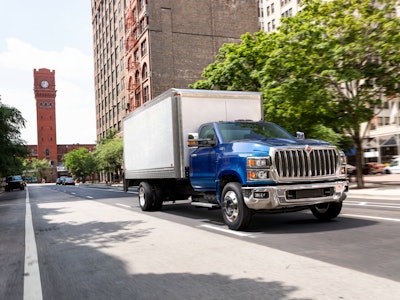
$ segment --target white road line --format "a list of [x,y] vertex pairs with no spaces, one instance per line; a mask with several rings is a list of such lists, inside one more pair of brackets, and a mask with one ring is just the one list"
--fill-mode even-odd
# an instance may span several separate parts
[[40,274],[39,266],[38,262],[37,249],[34,231],[32,218],[31,207],[29,200],[29,192],[27,187],[26,190],[26,207],[25,230],[25,254],[24,277],[24,288],[23,299],[30,300],[43,300],[42,292]]
[[120,203],[116,203],[117,206],[119,206],[127,208],[133,208],[131,206],[122,204]]
[[95,198],[91,196],[86,196],[86,198],[91,199]]
[[363,202],[355,202],[347,201],[345,204],[345,205],[356,206],[375,207],[382,208],[387,208],[400,209],[400,204],[383,203]]
[[362,215],[348,214],[340,214],[340,216],[347,217],[352,217],[362,219],[369,219],[378,220],[387,221],[400,222],[400,219],[392,218],[381,217],[373,216]]
[[203,224],[198,227],[203,227],[214,230],[219,231],[226,233],[243,237],[255,238],[256,237],[248,233],[241,232],[235,231],[228,229],[222,228],[215,226]]

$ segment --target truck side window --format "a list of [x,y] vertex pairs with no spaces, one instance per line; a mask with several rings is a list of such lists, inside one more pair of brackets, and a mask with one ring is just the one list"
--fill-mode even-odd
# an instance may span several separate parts
[[202,127],[199,134],[199,138],[202,139],[210,139],[215,140],[215,134],[212,126],[211,125],[207,125],[203,127]]

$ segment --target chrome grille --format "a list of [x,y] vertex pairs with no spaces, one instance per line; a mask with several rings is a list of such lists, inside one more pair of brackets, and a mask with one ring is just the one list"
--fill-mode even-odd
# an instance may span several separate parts
[[325,176],[331,176],[335,175],[340,163],[340,159],[338,151],[334,148],[320,148],[322,147],[309,148],[306,147],[302,148],[275,149],[273,156],[273,163],[279,178],[283,179],[310,178],[317,178]]

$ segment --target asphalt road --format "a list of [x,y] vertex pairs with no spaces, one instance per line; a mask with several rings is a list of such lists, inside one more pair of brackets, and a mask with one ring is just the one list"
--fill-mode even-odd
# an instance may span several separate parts
[[135,192],[124,193],[118,188],[98,188],[86,186],[59,186],[47,184],[29,186],[27,190],[0,194],[0,264],[0,299],[242,299],[400,299],[400,259],[398,253],[400,242],[400,195],[383,193],[354,193],[346,200],[341,216],[330,222],[320,222],[307,212],[270,215],[255,215],[249,229],[244,232],[229,231],[223,223],[220,211],[193,207],[186,203],[166,204],[161,212],[144,213],[139,208]]

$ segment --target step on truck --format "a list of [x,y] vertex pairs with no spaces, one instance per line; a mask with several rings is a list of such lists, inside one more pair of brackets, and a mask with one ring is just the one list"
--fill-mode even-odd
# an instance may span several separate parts
[[249,225],[252,215],[257,212],[270,213],[291,212],[309,209],[316,218],[323,220],[330,220],[339,214],[348,189],[348,183],[346,175],[346,157],[333,145],[324,141],[307,139],[300,133],[295,137],[276,124],[264,121],[262,94],[256,92],[214,91],[186,89],[170,89],[132,112],[125,117],[123,126],[124,154],[124,188],[126,192],[132,186],[138,187],[139,205],[143,211],[161,210],[164,203],[169,201],[190,200],[192,205],[221,209],[223,220],[230,229],[243,230]]

